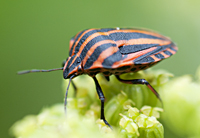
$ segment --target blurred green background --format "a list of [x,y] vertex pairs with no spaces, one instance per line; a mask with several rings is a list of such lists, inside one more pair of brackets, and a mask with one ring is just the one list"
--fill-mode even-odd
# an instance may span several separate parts
[[[75,35],[78,31],[89,28],[122,27],[136,27],[152,29],[170,37],[178,46],[179,50],[177,54],[153,67],[157,69],[165,69],[173,73],[177,76],[185,74],[194,74],[196,69],[199,65],[200,45],[200,0],[169,0],[165,1],[157,0],[103,0],[99,1],[79,0],[74,1],[64,0],[0,0],[0,39],[1,73],[0,82],[1,86],[0,97],[0,107],[1,111],[0,116],[0,135],[4,138],[8,137],[8,131],[12,124],[26,115],[31,114],[37,114],[42,108],[59,102],[63,102],[62,87],[62,71],[47,73],[36,73],[19,76],[15,73],[20,70],[40,68],[38,69],[47,69],[60,67],[63,60],[68,57],[68,46],[70,38]],[[165,129],[165,137],[178,137],[166,128]]]

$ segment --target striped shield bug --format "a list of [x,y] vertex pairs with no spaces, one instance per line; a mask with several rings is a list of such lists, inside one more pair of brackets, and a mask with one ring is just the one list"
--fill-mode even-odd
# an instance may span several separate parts
[[111,127],[109,123],[106,120],[104,114],[104,102],[105,98],[98,81],[95,76],[99,73],[102,73],[109,82],[109,76],[113,74],[119,81],[130,84],[142,84],[147,86],[155,95],[162,103],[161,99],[159,95],[153,87],[144,79],[125,80],[120,78],[120,74],[131,72],[135,72],[146,69],[154,65],[162,60],[171,56],[175,54],[178,48],[176,46],[169,38],[152,31],[150,31],[143,29],[114,28],[106,28],[104,29],[88,29],[80,32],[73,37],[70,41],[69,52],[69,56],[63,64],[63,67],[61,68],[46,70],[32,70],[19,72],[18,74],[23,74],[33,72],[48,72],[58,70],[63,70],[63,75],[64,79],[69,79],[69,83],[66,91],[64,107],[66,111],[68,89],[71,81],[74,86],[72,79],[82,74],[87,74],[92,77],[96,85],[96,90],[100,100],[101,100],[101,118],[107,125]]

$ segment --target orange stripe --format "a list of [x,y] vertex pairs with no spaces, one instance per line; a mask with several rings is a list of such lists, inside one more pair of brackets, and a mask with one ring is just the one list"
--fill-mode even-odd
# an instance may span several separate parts
[[116,41],[116,42],[119,48],[121,46],[132,45],[147,44],[156,44],[163,45],[167,45],[171,43],[171,41],[167,40],[153,39],[145,38],[142,38],[138,39],[134,39],[126,40],[122,40]]
[[170,57],[170,56],[166,54],[162,51],[163,52],[158,52],[164,56],[164,58],[166,58]]
[[133,60],[143,55],[152,51],[156,49],[158,47],[154,47],[144,50],[133,53],[128,54],[128,57],[125,59],[124,60],[115,62],[112,66],[112,68],[116,68],[121,67],[125,65],[132,65],[133,64]]
[[85,31],[79,38],[76,42],[73,49],[72,54],[72,56],[74,52],[76,47],[83,36],[88,32],[92,30],[96,30],[94,29],[89,29]]
[[133,30],[135,29],[131,30],[132,29],[128,30],[113,30],[109,32],[118,32],[131,33],[129,32],[141,33],[154,36],[159,37],[166,39],[170,39],[166,37],[161,35],[158,33],[150,31],[140,30]]
[[106,32],[99,32],[95,33],[88,37],[82,44],[80,48],[78,53],[77,53],[79,57],[82,51],[89,41],[90,41],[94,38],[101,35],[108,35],[108,33]]
[[172,50],[169,48],[165,50],[168,50],[170,52],[174,55],[176,52]]
[[118,51],[118,47],[109,47],[109,48],[105,50],[101,53],[97,59],[90,68],[94,68],[92,69],[96,68],[100,68],[103,67],[102,64],[105,59],[111,55],[117,52]]
[[[129,33],[131,32],[142,33],[155,36],[160,37],[167,39],[167,38],[163,36],[156,33],[146,31],[140,30],[110,30],[112,31],[104,32],[98,32],[93,34],[86,39],[80,47],[79,52],[77,53],[79,57],[82,51],[89,41],[98,36],[103,35],[110,35],[112,33],[120,32]],[[78,41],[75,43],[78,43],[79,42],[81,37],[80,37]],[[73,52],[74,52],[75,48],[74,46]]]
[[[154,59],[154,63],[155,62],[162,60],[158,58],[154,55],[150,55],[150,57]],[[162,53],[160,52],[159,52],[160,54]],[[158,54],[158,53],[157,52],[157,54]]]
[[88,59],[93,53],[96,48],[103,44],[110,43],[114,43],[115,45],[115,41],[111,40],[105,40],[98,42],[93,45],[90,49],[90,51],[89,49],[86,55],[83,60],[83,65],[85,66],[86,63]]
[[71,65],[75,62],[76,58],[76,56],[72,61],[70,65],[68,66],[71,67]]
[[68,58],[64,66],[63,71],[63,73],[66,68],[68,63],[71,58],[72,57],[68,57]]
[[[72,47],[74,42],[77,37],[82,31],[78,32],[75,36],[73,40],[72,38],[70,41],[70,46],[69,51],[70,51]],[[72,55],[73,57],[73,52]],[[72,41],[73,41],[73,42],[72,43]]]
[[71,49],[74,42],[74,39],[71,39],[69,45],[69,52],[70,50]]

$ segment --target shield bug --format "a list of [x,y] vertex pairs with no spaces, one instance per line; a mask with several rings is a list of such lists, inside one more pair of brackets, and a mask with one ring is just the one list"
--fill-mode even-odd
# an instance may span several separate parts
[[109,127],[110,125],[106,120],[104,114],[104,102],[105,98],[97,79],[96,80],[95,74],[102,73],[108,81],[111,74],[115,75],[118,80],[125,83],[134,84],[144,84],[155,94],[157,98],[161,101],[161,99],[159,95],[156,91],[145,79],[141,79],[127,80],[121,79],[119,75],[130,72],[135,72],[146,69],[156,64],[162,60],[167,58],[175,54],[178,48],[176,46],[169,38],[152,31],[141,29],[115,28],[106,28],[104,29],[88,29],[80,32],[76,35],[70,40],[69,56],[64,63],[62,68],[46,70],[32,70],[19,72],[19,74],[23,74],[33,72],[48,72],[58,70],[63,70],[63,75],[64,79],[69,79],[69,82],[65,98],[65,109],[66,109],[68,89],[72,79],[82,74],[87,74],[92,77],[96,85],[96,90],[100,100],[101,100],[101,118]]

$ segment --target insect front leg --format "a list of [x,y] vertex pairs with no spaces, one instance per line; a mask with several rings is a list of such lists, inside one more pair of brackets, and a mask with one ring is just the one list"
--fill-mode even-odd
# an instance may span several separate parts
[[94,82],[95,82],[97,93],[99,97],[99,98],[101,101],[101,118],[104,122],[104,123],[110,127],[111,128],[112,128],[110,124],[106,121],[104,113],[104,106],[105,98],[101,88],[96,78],[97,77],[93,77]]
[[161,98],[160,97],[160,96],[156,90],[148,83],[150,82],[148,82],[144,79],[140,79],[126,80],[122,79],[117,75],[115,75],[118,80],[124,83],[131,84],[143,84],[144,85],[145,84],[156,96],[160,101],[162,105],[163,108],[163,103]]

